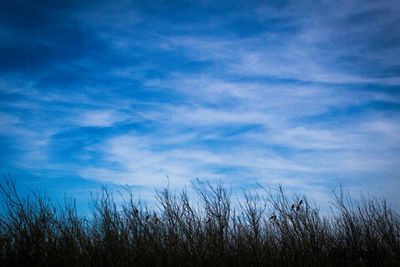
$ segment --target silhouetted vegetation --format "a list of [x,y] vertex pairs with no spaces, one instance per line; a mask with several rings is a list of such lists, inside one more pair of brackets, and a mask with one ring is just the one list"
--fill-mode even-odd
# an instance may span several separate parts
[[125,199],[121,205],[117,205],[112,193],[105,188],[93,201],[93,213],[89,216],[79,216],[73,201],[67,201],[61,208],[47,198],[38,194],[19,196],[13,182],[6,181],[0,186],[2,203],[0,226],[0,266],[7,266],[395,266],[400,264],[400,216],[383,201],[375,199],[363,199],[356,203],[341,192],[333,194],[332,215],[322,216],[319,210],[308,202],[306,197],[286,194],[280,187],[276,190],[263,189],[261,193],[244,193],[244,197],[240,204],[231,205],[232,195],[230,191],[219,184],[213,185],[197,182],[192,185],[197,197],[191,199],[186,189],[177,194],[168,189],[155,193],[159,206],[151,209],[135,199],[129,188],[125,188]]

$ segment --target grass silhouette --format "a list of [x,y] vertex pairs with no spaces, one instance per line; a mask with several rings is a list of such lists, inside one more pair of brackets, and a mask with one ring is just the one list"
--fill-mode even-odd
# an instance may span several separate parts
[[0,266],[379,266],[400,266],[400,216],[383,201],[373,198],[364,198],[355,204],[349,196],[340,192],[333,195],[331,215],[325,216],[303,196],[287,195],[281,187],[275,189],[264,189],[262,193],[244,193],[244,199],[237,205],[232,205],[231,191],[219,184],[195,182],[193,187],[198,203],[191,200],[186,189],[177,194],[167,188],[155,194],[160,208],[149,208],[135,199],[129,188],[125,188],[128,196],[121,205],[117,205],[112,192],[106,188],[93,201],[94,210],[90,216],[79,216],[74,201],[65,201],[62,208],[40,194],[20,196],[12,180],[6,180],[0,185],[2,210],[0,220]]

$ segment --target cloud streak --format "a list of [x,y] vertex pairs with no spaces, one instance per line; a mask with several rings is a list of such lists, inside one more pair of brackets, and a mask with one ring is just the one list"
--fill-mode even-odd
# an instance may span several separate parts
[[[353,1],[325,3],[250,4],[243,2],[232,8],[231,3],[211,4],[206,2],[188,6],[182,3],[175,6],[131,3],[125,1],[89,6],[77,1],[65,6],[48,3],[32,6],[32,17],[25,17],[31,24],[23,23],[24,16],[12,4],[4,7],[12,15],[3,17],[1,36],[6,36],[6,42],[0,46],[0,100],[0,132],[2,149],[10,156],[3,158],[4,171],[18,174],[32,172],[51,177],[57,172],[84,179],[119,184],[132,184],[147,189],[165,184],[167,175],[174,186],[181,187],[198,177],[205,179],[221,179],[237,188],[250,187],[257,182],[268,184],[281,183],[293,189],[306,191],[320,199],[325,199],[331,188],[339,184],[387,197],[400,208],[397,190],[384,188],[399,188],[400,120],[398,88],[400,84],[400,33],[398,29],[400,5],[395,1]],[[10,62],[9,54],[18,55],[14,62]]]

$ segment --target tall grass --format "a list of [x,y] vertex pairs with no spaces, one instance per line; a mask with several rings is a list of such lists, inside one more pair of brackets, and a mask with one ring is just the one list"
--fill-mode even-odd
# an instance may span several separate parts
[[61,207],[56,205],[46,197],[38,194],[19,196],[14,183],[7,180],[0,185],[2,204],[0,223],[0,266],[400,266],[400,216],[383,201],[372,198],[353,203],[350,197],[341,192],[333,194],[332,214],[323,217],[315,205],[310,204],[306,197],[286,194],[281,187],[276,190],[264,189],[262,193],[244,193],[243,201],[232,206],[232,193],[220,184],[213,185],[199,182],[192,184],[197,197],[191,198],[186,190],[178,193],[165,189],[155,194],[160,207],[151,209],[135,199],[127,187],[123,204],[117,205],[112,192],[104,188],[99,196],[93,199],[93,213],[88,217],[79,216],[73,200],[67,202]]

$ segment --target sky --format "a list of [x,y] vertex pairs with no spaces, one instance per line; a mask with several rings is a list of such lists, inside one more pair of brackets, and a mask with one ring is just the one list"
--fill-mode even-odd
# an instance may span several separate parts
[[364,194],[385,198],[400,211],[400,2],[395,0],[375,1],[348,0],[344,1],[109,1],[34,1],[2,0],[0,8],[0,181],[12,176],[21,188],[45,190],[54,195],[67,195],[83,200],[101,185],[132,185],[140,198],[150,199],[157,188],[167,186],[181,188],[195,179],[223,182],[234,189],[254,189],[258,183],[264,186],[280,184],[289,190],[304,193],[319,203],[325,203],[332,197],[332,189],[340,187],[356,195]]

